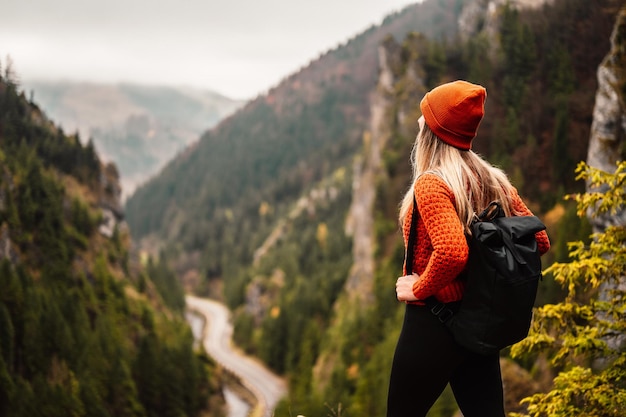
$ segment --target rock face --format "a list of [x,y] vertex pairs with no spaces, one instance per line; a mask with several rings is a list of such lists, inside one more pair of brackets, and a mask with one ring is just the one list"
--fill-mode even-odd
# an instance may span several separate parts
[[115,228],[121,226],[125,228],[127,227],[123,219],[123,210],[121,202],[122,198],[122,187],[120,181],[119,174],[115,165],[110,162],[102,167],[100,182],[101,187],[99,191],[99,205],[102,211],[102,221],[99,228],[100,233],[110,238],[113,236]]
[[[614,29],[611,38],[611,49],[601,64],[598,69],[598,87],[594,109],[587,160],[588,165],[609,172],[615,172],[616,161],[623,161],[626,156],[626,7],[623,7],[617,17]],[[613,214],[609,213],[598,216],[588,216],[595,232],[601,232],[610,226],[626,226],[626,210],[622,208]],[[626,336],[620,335],[606,341],[614,348],[626,346]],[[609,299],[613,284],[603,283],[600,288],[600,298]],[[623,290],[626,286],[626,277],[622,277],[621,282],[618,286]],[[593,190],[588,187],[588,191],[599,191]]]
[[[354,168],[353,196],[346,227],[346,232],[353,237],[353,254],[354,262],[345,285],[346,293],[355,297],[372,297],[374,274],[374,247],[375,235],[373,214],[373,209],[376,193],[376,178],[382,168],[381,152],[390,136],[389,128],[385,122],[385,115],[390,105],[389,96],[393,86],[393,76],[390,69],[385,48],[381,45],[378,49],[380,70],[377,90],[372,95],[370,101],[370,130],[364,134],[364,154],[355,160]],[[356,303],[363,305],[367,303]]]
[[[590,166],[610,172],[614,172],[616,162],[626,157],[626,15],[626,7],[623,7],[618,15],[611,39],[611,49],[599,67],[597,75],[598,79],[598,89],[595,102],[587,160]],[[590,218],[595,232],[601,231],[610,225],[626,225],[626,210],[622,210],[614,215],[607,215]]]
[[[538,8],[554,0],[478,0],[469,4],[463,9],[458,22],[460,35],[463,39],[467,39],[481,32],[485,33],[491,41],[496,41],[499,28],[499,21],[500,13],[498,12],[504,5],[508,4],[512,7],[519,9]],[[497,44],[494,42],[489,42],[493,45]]]

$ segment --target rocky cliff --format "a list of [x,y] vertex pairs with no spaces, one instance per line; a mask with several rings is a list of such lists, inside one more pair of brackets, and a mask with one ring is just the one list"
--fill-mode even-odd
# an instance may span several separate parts
[[468,4],[463,10],[458,22],[460,36],[466,40],[478,33],[482,32],[486,34],[490,40],[493,40],[492,45],[497,45],[497,36],[499,29],[500,12],[502,7],[506,5],[517,9],[538,8],[545,4],[552,3],[554,0],[478,0]]
[[373,302],[374,274],[375,263],[374,256],[375,250],[374,205],[377,189],[377,178],[381,175],[382,165],[382,152],[390,136],[390,126],[388,122],[394,79],[391,69],[387,49],[381,45],[378,49],[379,67],[379,75],[377,87],[370,97],[370,125],[363,135],[363,152],[354,158],[353,168],[352,200],[346,221],[346,234],[352,237],[353,241],[352,253],[353,261],[341,296],[334,307],[336,319],[327,332],[338,337],[331,337],[332,342],[326,352],[317,360],[314,373],[319,387],[325,387],[330,378],[329,371],[335,366],[342,348],[341,332],[349,323],[358,321],[365,311]]
[[91,415],[132,416],[156,415],[166,408],[176,415],[197,416],[207,411],[210,392],[216,400],[215,416],[223,400],[216,384],[209,380],[214,371],[203,355],[194,351],[192,337],[182,314],[185,304],[182,289],[173,274],[156,261],[150,260],[144,268],[130,253],[130,236],[124,226],[120,201],[121,190],[115,165],[102,163],[91,142],[83,145],[76,135],[66,136],[32,100],[27,100],[12,77],[0,78],[0,289],[0,415],[8,417],[32,416],[37,414],[82,416]]
[[[616,162],[624,160],[626,156],[626,6],[618,14],[611,38],[611,49],[597,70],[598,88],[596,95],[587,160],[588,165],[610,172],[614,172]],[[622,210],[614,215],[607,215],[591,218],[595,231],[600,231],[613,224],[626,225],[626,210]]]
[[[618,14],[611,38],[611,49],[599,67],[597,72],[598,82],[598,87],[594,109],[587,160],[588,165],[609,172],[614,172],[618,161],[623,161],[626,157],[626,7],[623,7]],[[605,231],[608,226],[626,226],[626,208],[622,204],[622,208],[615,213],[607,213],[597,216],[588,213],[588,217],[596,233]],[[626,346],[626,335],[619,335],[606,341],[611,347]],[[610,299],[614,284],[604,283],[600,286],[601,298]],[[622,276],[620,287],[626,288],[626,278]],[[588,191],[599,191],[588,186]]]

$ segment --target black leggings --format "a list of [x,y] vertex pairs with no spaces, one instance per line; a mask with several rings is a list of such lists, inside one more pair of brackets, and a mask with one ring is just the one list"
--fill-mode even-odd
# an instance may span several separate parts
[[449,382],[463,417],[504,417],[503,390],[498,354],[487,356],[475,354],[458,345],[445,325],[424,306],[407,304],[403,326],[397,345],[392,366],[387,408],[387,417],[424,417]]

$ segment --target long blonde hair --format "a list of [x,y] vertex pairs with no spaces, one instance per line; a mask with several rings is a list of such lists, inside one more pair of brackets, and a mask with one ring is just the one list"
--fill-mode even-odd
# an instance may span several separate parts
[[507,216],[514,214],[512,207],[512,199],[513,187],[503,171],[487,162],[482,157],[471,150],[460,150],[441,141],[425,123],[416,138],[411,156],[411,162],[413,169],[412,185],[405,195],[400,206],[399,220],[401,225],[413,202],[415,184],[418,178],[425,173],[434,171],[444,179],[454,194],[456,211],[467,232],[475,214],[483,210],[493,201],[500,202]]

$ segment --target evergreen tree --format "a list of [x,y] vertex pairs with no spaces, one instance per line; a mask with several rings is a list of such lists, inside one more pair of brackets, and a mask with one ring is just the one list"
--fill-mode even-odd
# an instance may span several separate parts
[[[547,269],[545,273],[553,273],[556,280],[566,288],[568,294],[562,302],[544,305],[536,310],[530,336],[512,348],[513,356],[520,356],[527,352],[537,352],[548,357],[558,374],[554,379],[552,388],[549,392],[536,394],[522,401],[528,406],[527,416],[536,417],[573,415],[618,417],[626,414],[626,351],[623,345],[626,323],[623,319],[626,308],[626,291],[624,285],[626,274],[626,228],[622,224],[609,227],[603,232],[592,235],[592,243],[574,242],[569,243],[571,262],[555,263]],[[608,186],[607,192],[590,192],[576,195],[579,217],[591,212],[595,215],[623,209],[626,186],[626,162],[620,162],[613,173],[607,173],[580,163],[577,169],[578,179],[588,180],[591,187]],[[609,283],[612,289],[606,299],[600,296],[598,289],[602,283]]]
[[14,382],[10,372],[14,358],[14,343],[15,333],[9,312],[4,303],[0,302],[0,415],[5,415],[9,401],[15,390]]
[[[99,182],[100,163],[92,143],[83,148],[78,137],[68,137],[37,118],[39,110],[25,100],[15,86],[0,79],[0,227],[3,246],[0,270],[0,415],[10,417],[36,417],[61,416],[80,417],[145,416],[150,396],[138,391],[137,382],[156,382],[161,408],[172,411],[171,416],[197,416],[206,409],[208,396],[213,394],[210,366],[196,358],[192,340],[181,313],[180,300],[182,296],[168,280],[163,292],[178,296],[178,309],[174,311],[154,302],[144,294],[137,294],[129,286],[146,271],[124,268],[129,246],[118,234],[114,240],[95,233],[99,220],[96,201],[108,192]],[[129,369],[139,361],[138,354],[150,355],[140,343],[146,334],[152,335],[150,348],[160,354],[151,362],[152,368]],[[157,378],[150,379],[151,371],[157,371]]]
[[157,261],[150,257],[146,266],[146,271],[166,305],[170,308],[176,311],[183,311],[185,307],[184,291],[182,285],[175,274],[168,266],[166,258],[163,254]]
[[504,103],[508,108],[512,108],[517,112],[521,109],[527,89],[527,81],[533,71],[536,60],[535,40],[532,32],[529,27],[520,21],[518,10],[507,4],[504,8],[500,32],[501,44],[501,50],[504,57],[503,68],[504,79],[503,80],[503,87]]
[[489,51],[490,45],[487,37],[483,36],[476,36],[467,41],[467,46],[463,49],[467,55],[464,59],[468,64],[468,74],[467,79],[475,83],[482,85],[488,85],[492,78],[492,73],[493,71],[491,59],[489,55]]
[[446,50],[444,45],[436,41],[432,41],[427,43],[428,47],[427,54],[424,61],[424,68],[426,72],[426,76],[425,85],[429,88],[433,88],[438,85],[446,70]]
[[553,140],[552,162],[553,178],[559,183],[565,183],[568,173],[573,172],[573,161],[569,153],[569,145],[568,141],[569,133],[569,114],[567,98],[560,95],[560,99],[556,101],[557,108],[555,115],[555,124]]

